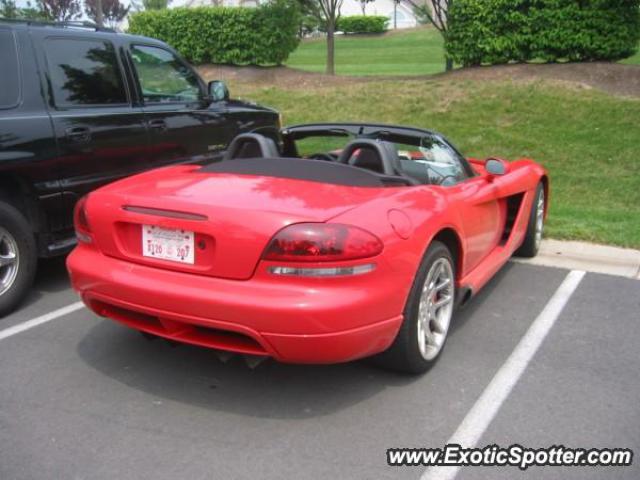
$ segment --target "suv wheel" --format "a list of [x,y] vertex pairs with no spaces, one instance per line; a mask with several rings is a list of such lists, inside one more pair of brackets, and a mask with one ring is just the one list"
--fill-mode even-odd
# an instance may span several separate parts
[[12,311],[27,294],[35,276],[37,261],[36,247],[35,240],[28,223],[21,213],[11,205],[0,201],[0,318]]

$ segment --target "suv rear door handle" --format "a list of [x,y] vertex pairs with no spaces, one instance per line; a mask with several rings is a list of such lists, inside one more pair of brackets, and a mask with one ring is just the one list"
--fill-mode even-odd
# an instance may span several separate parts
[[165,121],[161,119],[157,119],[153,120],[150,120],[148,124],[150,128],[159,130],[164,131],[168,129],[167,125]]
[[85,143],[91,141],[91,132],[89,127],[70,127],[65,130],[65,136],[74,142],[81,143]]

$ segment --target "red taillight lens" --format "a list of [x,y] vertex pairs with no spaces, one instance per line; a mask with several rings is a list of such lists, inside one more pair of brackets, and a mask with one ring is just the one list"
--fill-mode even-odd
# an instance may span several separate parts
[[88,243],[92,241],[90,235],[91,231],[86,211],[87,195],[78,200],[75,206],[74,211],[74,224],[78,240]]
[[264,254],[263,258],[267,260],[296,262],[323,262],[353,260],[375,256],[383,250],[383,244],[376,236],[360,228],[346,225],[338,224],[305,223],[291,225],[277,233],[268,246]]

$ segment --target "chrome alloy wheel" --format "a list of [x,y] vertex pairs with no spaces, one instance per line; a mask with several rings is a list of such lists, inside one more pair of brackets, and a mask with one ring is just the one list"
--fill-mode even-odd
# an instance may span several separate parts
[[536,210],[535,236],[535,244],[536,252],[539,248],[542,240],[544,227],[544,215],[545,207],[544,194],[541,190],[537,201]]
[[6,230],[0,226],[0,296],[11,288],[17,276],[19,265],[18,247],[14,237]]
[[417,326],[417,337],[420,353],[425,360],[430,361],[436,358],[442,348],[447,335],[453,311],[455,286],[454,281],[453,269],[450,262],[447,258],[439,258],[433,264],[427,274],[420,299]]

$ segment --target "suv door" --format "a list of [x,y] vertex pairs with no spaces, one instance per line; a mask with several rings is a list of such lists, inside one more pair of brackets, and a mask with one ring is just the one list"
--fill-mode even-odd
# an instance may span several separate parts
[[[144,114],[140,108],[132,105],[131,96],[124,77],[122,65],[113,43],[105,36],[41,36],[41,42],[48,79],[50,96],[50,114],[58,142],[61,186],[69,208],[82,195],[108,182],[149,168],[148,157],[149,140]],[[71,207],[68,219],[71,225]]]
[[0,198],[14,196],[17,203],[24,204],[23,198],[29,191],[43,213],[34,229],[46,232],[62,229],[64,207],[61,199],[56,166],[58,151],[50,120],[41,93],[39,74],[36,61],[31,54],[33,50],[27,29],[12,29],[0,26],[0,65],[3,70],[0,74]]
[[156,45],[132,44],[130,48],[131,62],[138,81],[142,103],[150,133],[152,146],[152,154],[156,163],[173,163],[180,161],[206,163],[221,154],[232,136],[227,120],[223,112],[209,107],[204,85],[192,68],[169,49]]

